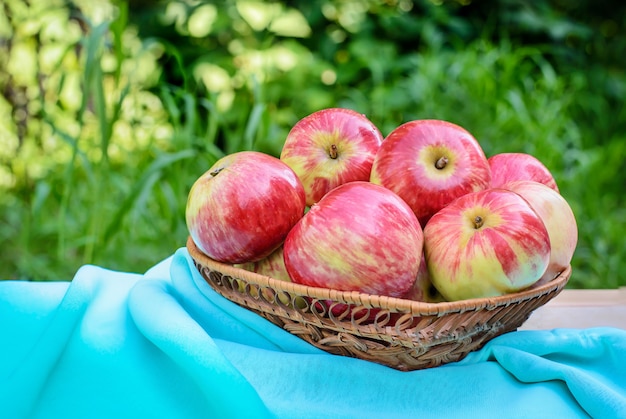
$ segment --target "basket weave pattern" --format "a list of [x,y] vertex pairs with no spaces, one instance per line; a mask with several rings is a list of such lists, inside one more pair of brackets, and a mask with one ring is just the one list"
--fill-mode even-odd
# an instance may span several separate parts
[[468,353],[479,349],[489,340],[504,333],[515,330],[525,322],[533,311],[555,297],[565,286],[571,274],[571,266],[549,283],[521,292],[497,297],[438,303],[426,303],[382,296],[311,287],[278,280],[257,274],[212,260],[202,253],[189,237],[187,247],[201,275],[215,291],[229,300],[253,311],[280,327],[329,353],[367,360],[405,371],[434,367],[463,359]]

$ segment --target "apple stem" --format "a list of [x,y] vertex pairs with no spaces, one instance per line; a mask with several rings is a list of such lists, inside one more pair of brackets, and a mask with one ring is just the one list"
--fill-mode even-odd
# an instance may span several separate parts
[[435,167],[440,170],[444,168],[445,168],[448,163],[448,158],[444,156],[441,156],[435,163]]
[[474,219],[474,228],[477,229],[478,229],[483,226],[484,221],[482,217],[477,215]]
[[337,146],[334,144],[333,143],[330,147],[329,155],[331,159],[335,159],[338,157],[338,153]]
[[209,173],[212,177],[216,177],[223,169],[224,168],[218,168],[213,171]]

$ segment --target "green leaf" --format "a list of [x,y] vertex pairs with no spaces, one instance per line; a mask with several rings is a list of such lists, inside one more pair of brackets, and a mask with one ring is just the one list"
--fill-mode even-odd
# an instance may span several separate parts
[[113,215],[103,235],[103,243],[108,243],[122,223],[123,219],[131,210],[136,203],[138,198],[148,193],[152,187],[162,174],[163,170],[176,163],[185,160],[194,158],[197,154],[195,150],[188,149],[173,153],[164,153],[158,156],[146,169],[138,181],[134,184],[126,198],[121,202],[117,210]]

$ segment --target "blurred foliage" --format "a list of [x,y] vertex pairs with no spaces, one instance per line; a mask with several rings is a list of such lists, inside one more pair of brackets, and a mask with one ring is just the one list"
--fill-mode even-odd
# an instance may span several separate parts
[[626,152],[626,79],[624,66],[626,7],[606,0],[510,0],[473,2],[469,0],[331,0],[265,1],[244,0],[124,1],[3,0],[0,21],[0,236],[3,249],[0,278],[69,279],[81,264],[94,263],[117,269],[142,272],[184,244],[187,234],[184,218],[185,199],[192,182],[220,156],[239,150],[254,149],[278,155],[287,132],[298,119],[323,107],[348,107],[364,113],[386,134],[404,121],[421,118],[445,119],[462,125],[475,135],[488,155],[512,150],[532,153],[549,167],[578,218],[580,236],[570,288],[626,286],[626,210],[624,204],[625,173],[621,170]]

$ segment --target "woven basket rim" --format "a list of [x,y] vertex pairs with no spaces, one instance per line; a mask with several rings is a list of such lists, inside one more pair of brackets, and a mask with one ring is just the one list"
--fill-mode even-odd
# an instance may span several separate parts
[[501,296],[469,299],[456,301],[431,303],[380,295],[369,294],[356,291],[341,291],[327,288],[315,287],[280,280],[253,272],[214,260],[201,251],[189,235],[186,246],[189,253],[194,260],[209,268],[220,272],[233,278],[243,279],[249,283],[262,287],[268,287],[275,290],[322,300],[330,300],[372,308],[381,308],[416,315],[433,315],[440,316],[451,313],[494,308],[499,306],[512,304],[533,299],[556,291],[564,288],[571,274],[571,264],[555,278],[547,283],[518,292],[506,294]]

